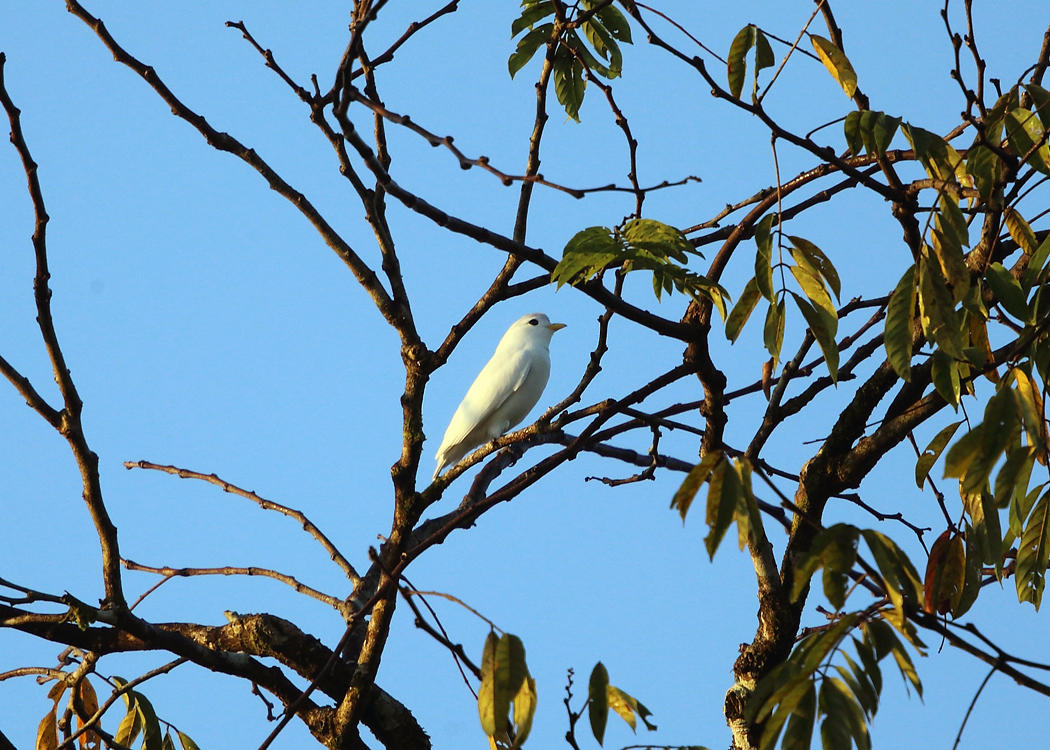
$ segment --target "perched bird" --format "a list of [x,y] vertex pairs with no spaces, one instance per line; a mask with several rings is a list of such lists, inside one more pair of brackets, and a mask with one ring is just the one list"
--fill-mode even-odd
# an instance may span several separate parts
[[434,479],[447,467],[455,463],[478,446],[497,438],[522,421],[539,400],[548,380],[550,368],[549,345],[553,333],[566,326],[561,323],[551,323],[546,314],[532,313],[517,320],[501,338],[492,357],[477,376],[451,419],[436,455],[437,464]]

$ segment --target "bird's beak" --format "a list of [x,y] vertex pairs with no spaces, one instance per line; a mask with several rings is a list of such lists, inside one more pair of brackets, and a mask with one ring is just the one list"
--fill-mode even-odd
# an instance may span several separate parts
[[560,323],[553,323],[548,326],[551,331],[554,332],[566,327],[566,324]]

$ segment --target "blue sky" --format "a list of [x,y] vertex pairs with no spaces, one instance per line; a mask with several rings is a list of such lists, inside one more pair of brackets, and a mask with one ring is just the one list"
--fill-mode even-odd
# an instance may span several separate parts
[[[83,398],[88,439],[100,458],[104,493],[126,556],[142,564],[181,566],[257,565],[284,571],[328,593],[345,594],[341,573],[293,522],[209,486],[121,466],[140,458],[212,473],[304,512],[359,566],[390,522],[389,468],[399,454],[401,362],[396,338],[347,270],[298,213],[240,161],[211,149],[57,1],[0,8],[0,49],[7,54],[6,80],[37,162],[48,209],[54,316],[62,345]],[[407,571],[414,586],[454,593],[525,642],[541,705],[529,747],[557,747],[566,728],[562,696],[568,667],[577,669],[576,708],[595,660],[653,711],[660,732],[635,739],[624,725],[610,722],[607,748],[640,742],[728,745],[721,707],[738,644],[754,633],[754,578],[748,558],[729,543],[708,563],[702,514],[683,523],[666,507],[680,477],[611,489],[584,478],[619,470],[582,458],[430,552]],[[185,103],[252,147],[315,205],[365,259],[378,266],[378,253],[358,202],[304,108],[225,20],[241,20],[303,85],[316,72],[324,89],[345,45],[347,14],[343,3],[88,3],[130,53],[151,64]],[[775,182],[767,134],[756,121],[712,99],[703,83],[636,35],[615,94],[638,140],[642,185],[694,175],[703,181],[649,196],[646,215],[685,227]],[[417,36],[379,75],[385,104],[509,172],[522,171],[534,107],[535,62],[510,80],[505,66],[516,3],[464,1],[460,10]],[[63,441],[8,387],[0,389],[0,577],[89,601],[101,596],[97,541],[80,496],[79,475]],[[887,2],[836,7],[848,53],[873,106],[940,133],[954,127],[962,104],[948,73],[952,54],[934,3]],[[552,377],[541,407],[571,391],[593,347],[599,307],[572,290],[547,287],[499,307],[474,329],[429,386],[425,403],[426,477],[437,441],[459,399],[510,321],[535,309],[570,325],[552,341]],[[503,264],[500,252],[439,229],[391,200],[390,215],[421,334],[435,347]],[[439,748],[485,746],[473,702],[446,652],[413,627],[407,607],[400,607],[377,682],[412,708]],[[15,151],[4,143],[0,163],[0,351],[54,401],[57,396],[33,316],[32,211]],[[877,745],[949,746],[985,667],[929,638],[930,656],[918,664],[927,692],[921,703],[890,672],[873,734]],[[262,704],[240,683],[185,665],[143,689],[162,716],[206,747],[255,747],[269,731]],[[831,254],[844,278],[844,295],[884,293],[902,272],[899,229],[880,200],[854,192],[796,225]],[[273,581],[199,577],[166,583],[137,610],[146,618],[222,623],[224,610],[282,614],[331,644],[343,630],[335,614]],[[462,171],[451,155],[391,127],[394,177],[449,212],[510,233],[518,194],[479,170]],[[583,187],[626,182],[626,148],[599,94],[590,89],[577,125],[552,108],[540,171],[554,182]],[[723,55],[737,29],[749,21],[792,40],[812,10],[808,3],[666,3],[658,6]],[[1041,2],[1015,2],[1008,13],[980,6],[977,34],[992,76],[1013,82],[1037,52],[1048,17]],[[1046,701],[995,675],[975,709],[960,747],[1001,747],[1002,718],[1013,715],[1010,746],[1039,746]],[[616,224],[633,206],[624,194],[599,194],[582,201],[542,188],[536,192],[527,241],[554,255],[583,226]],[[804,131],[848,112],[850,103],[820,65],[800,58],[787,68],[766,104],[788,127]],[[611,352],[589,400],[624,394],[654,376],[681,352],[621,321],[611,328]],[[968,618],[1010,652],[1049,662],[1044,615],[1017,604],[1010,581],[1002,592],[990,588]],[[914,459],[906,445],[861,488],[870,503],[936,527],[940,515],[910,479]],[[0,727],[18,746],[29,746],[50,703],[29,677],[0,682]],[[783,465],[796,467],[836,411],[834,395],[770,446]],[[715,345],[734,382],[751,382],[764,358],[757,326],[734,346]],[[59,647],[2,630],[0,667],[53,664]],[[445,600],[433,602],[452,637],[479,656],[488,626]],[[432,5],[390,3],[376,26],[370,49],[381,50]],[[161,654],[106,657],[100,671],[130,677],[166,661]],[[628,282],[638,299],[674,319],[685,306],[679,299],[651,300],[643,280]],[[810,158],[783,146],[778,153],[785,176],[812,165]],[[313,740],[294,722],[275,746],[306,747]],[[744,438],[756,405],[743,403],[730,412]],[[128,573],[126,587],[134,596],[156,582],[152,575]],[[696,453],[690,437],[669,435],[666,446],[687,457]],[[875,525],[849,508],[830,508],[829,519]],[[732,292],[748,275],[746,258],[725,277]],[[468,483],[460,479],[438,509],[450,507]],[[824,137],[841,149],[841,131],[833,126]],[[683,385],[681,399],[700,398]]]

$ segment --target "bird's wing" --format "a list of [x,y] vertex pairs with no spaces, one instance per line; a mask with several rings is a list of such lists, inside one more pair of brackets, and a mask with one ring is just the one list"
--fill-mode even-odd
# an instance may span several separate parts
[[[525,382],[532,368],[531,358],[523,351],[510,356],[491,359],[477,376],[452,418],[442,441],[439,452],[467,440],[477,428],[485,424]],[[476,436],[475,446],[489,439],[486,435]]]

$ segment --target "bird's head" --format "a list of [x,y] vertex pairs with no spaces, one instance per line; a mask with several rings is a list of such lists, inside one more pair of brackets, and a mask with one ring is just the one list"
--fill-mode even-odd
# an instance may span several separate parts
[[544,345],[548,344],[553,334],[566,326],[562,323],[552,323],[546,314],[540,313],[530,313],[517,320],[507,331],[500,343],[509,342],[520,344],[542,343]]

